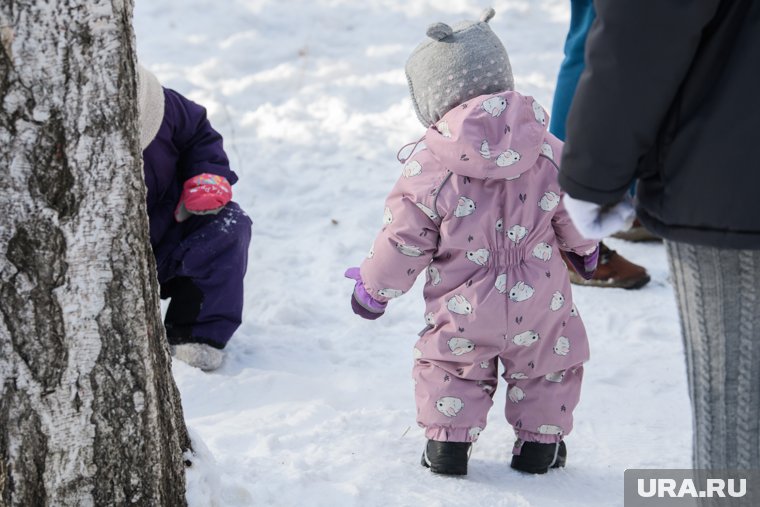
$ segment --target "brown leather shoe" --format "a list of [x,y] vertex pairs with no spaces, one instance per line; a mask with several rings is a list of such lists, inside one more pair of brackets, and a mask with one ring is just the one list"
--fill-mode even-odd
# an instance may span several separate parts
[[642,287],[650,281],[650,277],[646,269],[627,260],[615,251],[608,248],[604,243],[600,242],[600,253],[598,266],[596,272],[590,280],[586,280],[574,271],[571,264],[566,258],[564,252],[561,252],[563,259],[568,267],[568,271],[571,283],[578,285],[600,287],[631,289],[637,289]]
[[662,238],[647,230],[637,218],[629,229],[624,231],[619,231],[611,236],[615,238],[633,242],[662,242]]

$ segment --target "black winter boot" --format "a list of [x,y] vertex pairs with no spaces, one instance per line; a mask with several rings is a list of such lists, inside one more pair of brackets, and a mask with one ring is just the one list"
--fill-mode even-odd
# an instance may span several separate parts
[[554,444],[550,444],[534,442],[522,442],[520,455],[513,455],[511,463],[512,468],[525,472],[535,474],[544,474],[551,468],[565,467],[567,453],[564,441]]
[[446,475],[467,475],[467,465],[472,443],[468,442],[447,442],[428,440],[425,450],[422,456],[421,465],[429,468],[434,473]]

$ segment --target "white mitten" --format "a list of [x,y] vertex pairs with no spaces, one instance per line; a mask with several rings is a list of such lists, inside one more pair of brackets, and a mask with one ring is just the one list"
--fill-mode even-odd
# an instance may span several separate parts
[[172,345],[170,348],[172,356],[186,363],[191,366],[198,368],[204,371],[213,371],[220,367],[224,358],[224,353],[223,351],[201,343],[184,343],[186,344]]
[[563,202],[568,214],[579,233],[588,239],[601,240],[616,232],[629,229],[632,225],[636,216],[631,197],[627,195],[624,199],[612,206],[602,206],[595,203],[575,199],[564,193]]

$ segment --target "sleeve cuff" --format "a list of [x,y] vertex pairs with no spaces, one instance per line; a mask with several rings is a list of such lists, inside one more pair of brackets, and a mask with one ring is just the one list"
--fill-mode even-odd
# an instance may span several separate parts
[[571,197],[575,199],[590,202],[604,206],[618,203],[630,188],[630,184],[614,190],[601,190],[589,187],[575,181],[570,178],[567,173],[560,170],[558,179],[561,189]]

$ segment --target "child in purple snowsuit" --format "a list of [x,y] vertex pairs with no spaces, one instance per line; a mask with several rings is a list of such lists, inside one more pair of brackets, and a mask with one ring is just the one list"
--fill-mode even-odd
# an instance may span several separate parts
[[154,75],[138,65],[138,92],[140,115],[140,138],[144,164],[151,245],[155,255],[162,298],[172,298],[165,317],[167,335],[174,356],[204,370],[214,370],[222,363],[224,347],[241,322],[243,299],[243,280],[247,265],[247,252],[251,234],[251,221],[236,203],[231,200],[231,186],[239,179],[231,169],[222,145],[222,136],[212,128],[206,117],[205,109],[172,90],[162,87]]
[[388,300],[406,293],[422,271],[428,276],[424,290],[426,326],[415,347],[414,379],[418,422],[429,439],[421,462],[435,473],[465,475],[470,447],[486,425],[486,418],[497,383],[497,361],[501,361],[508,386],[506,416],[518,436],[513,452],[512,467],[536,474],[564,464],[566,451],[562,438],[572,430],[572,413],[579,400],[583,365],[590,355],[585,330],[573,300],[567,270],[558,250],[567,251],[580,274],[591,276],[597,264],[597,243],[582,237],[570,221],[562,203],[557,164],[561,157],[562,143],[546,130],[548,116],[536,100],[513,91],[513,80],[506,50],[487,24],[495,12],[487,8],[479,22],[464,22],[452,28],[440,22],[429,27],[427,40],[414,51],[405,68],[416,113],[427,129],[423,148],[412,153],[386,203],[383,228],[360,269],[351,268],[346,275],[356,280],[352,303],[355,312],[368,319],[381,316]]

